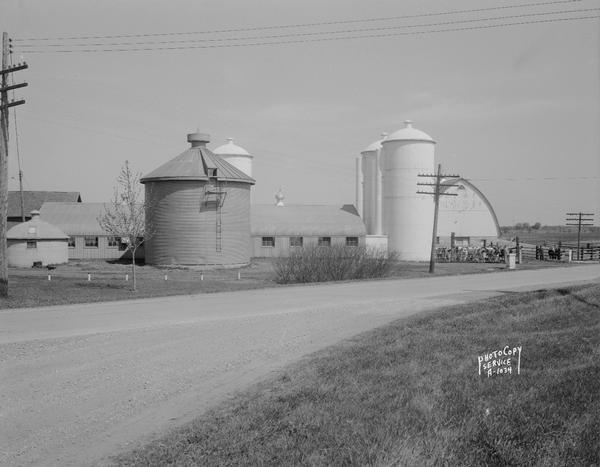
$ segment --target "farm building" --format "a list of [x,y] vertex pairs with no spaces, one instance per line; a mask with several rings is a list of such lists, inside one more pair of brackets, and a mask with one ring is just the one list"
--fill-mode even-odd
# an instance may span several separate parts
[[[126,244],[122,242],[121,238],[108,235],[99,225],[98,218],[105,213],[105,203],[74,203],[48,202],[43,204],[41,211],[42,218],[55,225],[68,235],[68,259],[119,259],[132,256],[125,252]],[[136,254],[136,258],[144,258],[143,244]]]
[[456,193],[458,196],[442,196],[440,200],[437,235],[439,244],[444,246],[457,245],[479,245],[484,242],[497,241],[500,234],[500,229],[496,215],[488,199],[470,182],[464,178],[444,180],[444,183],[455,183],[455,188],[445,187],[449,192]]
[[31,267],[37,263],[44,266],[51,264],[60,264],[68,262],[68,251],[67,242],[69,237],[59,228],[47,222],[41,220],[39,211],[34,210],[30,214],[30,220],[14,226],[7,231],[7,257],[9,266],[18,267]]
[[[213,151],[206,146],[210,139],[205,133],[188,134],[189,148],[142,178],[141,183],[145,185],[147,235],[142,250],[135,256],[155,265],[212,265],[233,266],[247,264],[251,257],[269,257],[286,256],[295,248],[312,245],[364,246],[397,251],[402,260],[428,260],[433,222],[433,196],[418,193],[418,182],[431,180],[419,178],[420,174],[433,173],[435,140],[406,121],[405,127],[369,145],[357,160],[356,193],[360,206],[302,205],[284,205],[282,192],[277,194],[274,205],[251,205],[252,169],[253,156],[243,148],[234,144],[231,138]],[[498,221],[489,200],[470,182],[461,178],[452,180],[457,186],[451,189],[457,196],[441,198],[438,222],[438,244],[480,244],[484,241],[496,241],[499,235]],[[98,218],[104,211],[104,203],[46,202],[41,209],[43,218],[69,234],[69,259],[117,259],[124,256],[125,244],[118,238],[107,235],[99,226]]]
[[[8,191],[8,198],[7,229],[22,222],[22,212],[26,222],[31,219],[30,213],[35,210],[39,211],[45,202],[81,202],[82,200],[79,192],[45,191],[24,191],[21,198],[21,191]],[[20,206],[23,205],[23,213]]]
[[281,205],[252,205],[251,229],[254,257],[277,257],[286,256],[295,248],[314,245],[324,246],[343,245],[352,247],[365,245],[366,228],[353,205],[338,206],[324,205]]
[[145,184],[146,202],[146,232],[152,232],[145,241],[147,263],[157,265],[239,265],[249,263],[251,255],[250,230],[250,188],[256,181],[208,149],[205,145],[211,140],[207,134],[193,133],[187,136],[192,146],[173,159],[143,177],[140,182]]
[[[431,195],[417,192],[432,192],[431,186],[419,186],[418,183],[431,183],[433,178],[419,177],[425,174],[433,174],[435,170],[435,141],[426,133],[413,127],[412,122],[406,121],[404,127],[389,135],[385,134],[362,151],[356,165],[356,201],[361,203],[361,213],[367,229],[366,241],[368,245],[387,237],[387,248],[398,252],[400,259],[424,261],[429,259],[433,226],[434,201]],[[458,196],[441,196],[438,221],[438,236],[441,243],[450,243],[451,237],[461,244],[479,244],[483,241],[496,241],[500,233],[497,218],[490,203],[481,192],[470,182],[462,178],[457,181],[457,187],[449,189]]]

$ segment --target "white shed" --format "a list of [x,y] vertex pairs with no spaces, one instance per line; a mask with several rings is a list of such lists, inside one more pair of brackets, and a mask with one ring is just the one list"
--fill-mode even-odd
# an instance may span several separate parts
[[8,265],[15,267],[30,267],[39,262],[42,265],[68,263],[68,236],[61,230],[57,227],[40,219],[39,211],[31,211],[31,220],[14,226],[7,233],[7,247]]

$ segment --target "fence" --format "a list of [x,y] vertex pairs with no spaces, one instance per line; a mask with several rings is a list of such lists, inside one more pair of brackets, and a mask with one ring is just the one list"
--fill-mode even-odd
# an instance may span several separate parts
[[456,247],[452,248],[444,247],[436,248],[436,258],[437,262],[476,262],[499,263],[505,262],[506,255],[509,251],[509,248],[491,247]]
[[574,261],[591,261],[600,260],[600,245],[594,245],[590,244],[585,246],[580,246],[579,251],[576,242],[574,245],[570,243],[561,244],[559,241],[559,246],[553,247],[543,246],[537,247],[533,245],[526,244],[521,246],[522,250],[521,252],[523,260],[551,260],[568,261],[568,251],[571,250],[571,259]]
[[[525,244],[520,244],[521,256],[522,260],[527,261],[537,260],[552,261],[568,261],[568,251],[571,250],[571,259],[574,261],[600,261],[600,245],[594,245],[590,244],[577,249],[577,244],[566,243],[556,247],[540,246]],[[456,247],[452,248],[440,247],[436,249],[436,262],[475,262],[498,263],[505,262],[507,253],[516,253],[516,243],[511,246],[508,245],[504,247],[495,246],[491,247]]]

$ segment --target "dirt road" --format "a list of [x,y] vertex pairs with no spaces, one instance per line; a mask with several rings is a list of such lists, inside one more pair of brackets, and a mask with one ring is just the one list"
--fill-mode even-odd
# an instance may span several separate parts
[[0,312],[0,464],[5,465],[87,465],[152,438],[200,414],[203,410],[263,377],[272,371],[307,354],[358,333],[423,310],[488,297],[509,291],[538,289],[560,284],[600,279],[600,264],[579,267],[401,280],[389,280],[310,286],[299,286],[238,292],[8,311]]

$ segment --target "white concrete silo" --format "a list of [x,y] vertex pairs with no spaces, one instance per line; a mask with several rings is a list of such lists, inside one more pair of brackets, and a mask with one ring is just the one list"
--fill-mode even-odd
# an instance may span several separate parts
[[362,216],[368,234],[372,234],[374,227],[374,216],[376,208],[376,168],[377,152],[380,146],[379,141],[368,146],[365,150],[361,152],[362,158],[362,163],[361,165],[363,177],[363,191],[362,202],[363,200]]
[[355,176],[356,174],[355,185],[356,183],[355,190],[356,208],[358,213],[361,218],[363,218],[363,184],[362,161],[362,157],[357,157],[356,159]]
[[418,261],[427,261],[430,257],[431,239],[433,224],[433,213],[434,207],[433,196],[417,194],[417,190],[428,187],[417,186],[418,182],[431,182],[428,178],[418,177],[419,174],[432,174],[434,170],[434,153],[435,141],[427,134],[412,127],[412,122],[405,120],[405,127],[391,134],[382,143],[383,174],[384,184],[383,188],[384,224],[383,228],[388,237],[388,251],[397,251],[401,260]]
[[243,148],[233,143],[233,138],[227,138],[227,143],[218,147],[212,151],[213,153],[218,155],[227,162],[240,170],[250,177],[252,177],[252,162],[253,156]]
[[382,235],[382,183],[381,156],[382,142],[387,137],[387,133],[382,133],[382,139],[373,143],[361,152],[362,158],[362,163],[361,167],[363,180],[362,200],[363,204],[362,215],[363,220],[366,226],[368,235]]

